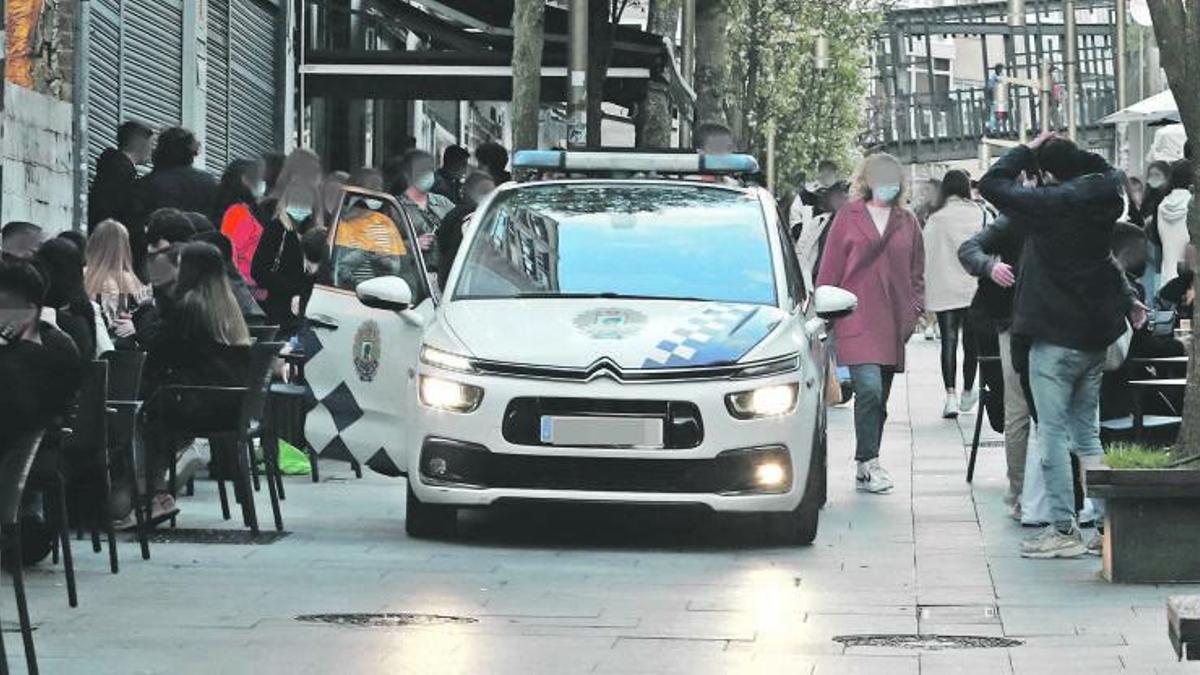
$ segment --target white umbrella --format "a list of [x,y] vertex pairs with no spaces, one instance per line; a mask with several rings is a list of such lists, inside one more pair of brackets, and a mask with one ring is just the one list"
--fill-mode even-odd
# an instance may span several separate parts
[[1152,122],[1166,120],[1179,121],[1179,112],[1173,95],[1170,90],[1166,90],[1136,103],[1124,109],[1110,115],[1101,120],[1101,124],[1114,124],[1128,122]]

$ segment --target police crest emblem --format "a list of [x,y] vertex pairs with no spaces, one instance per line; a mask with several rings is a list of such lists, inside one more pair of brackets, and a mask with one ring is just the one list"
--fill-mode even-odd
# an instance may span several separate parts
[[353,361],[360,380],[364,382],[371,382],[374,378],[378,369],[380,354],[380,332],[378,324],[372,320],[362,322],[356,333],[353,346]]

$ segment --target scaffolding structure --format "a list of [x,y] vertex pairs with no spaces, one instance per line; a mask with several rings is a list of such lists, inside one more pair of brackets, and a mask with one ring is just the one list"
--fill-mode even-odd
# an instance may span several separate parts
[[[1118,29],[1116,0],[1026,0],[1022,2],[988,2],[890,10],[875,37],[871,54],[872,84],[869,108],[869,130],[863,144],[871,149],[885,150],[914,165],[977,158],[983,138],[1018,140],[1046,128],[1071,131],[1082,145],[1110,154],[1114,146],[1113,129],[1098,122],[1116,109],[1118,100]],[[956,50],[977,49],[981,57],[983,81],[954,82],[948,60],[935,57],[936,38],[967,38],[955,45]],[[1007,118],[995,115],[995,102],[986,80],[998,62],[1006,67]],[[1074,5],[1071,22],[1064,9]],[[1074,50],[1068,48],[1074,36]]]

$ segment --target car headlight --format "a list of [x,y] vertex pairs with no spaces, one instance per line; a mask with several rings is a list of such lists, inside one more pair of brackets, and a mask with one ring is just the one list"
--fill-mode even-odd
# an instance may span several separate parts
[[798,399],[798,383],[788,383],[768,386],[727,395],[726,400],[727,407],[731,415],[739,419],[750,419],[786,415],[791,413],[796,407]]
[[470,358],[425,345],[421,348],[420,359],[422,363],[442,369],[463,372],[473,372],[474,368]]
[[478,408],[482,400],[484,392],[482,388],[437,377],[422,374],[419,378],[419,395],[422,404],[431,408],[458,413],[470,413]]

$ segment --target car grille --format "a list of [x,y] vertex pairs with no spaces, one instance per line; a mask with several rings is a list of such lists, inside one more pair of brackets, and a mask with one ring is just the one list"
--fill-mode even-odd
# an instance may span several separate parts
[[541,419],[543,415],[574,416],[630,416],[659,418],[664,420],[664,449],[686,449],[698,447],[703,440],[703,424],[699,410],[694,403],[679,401],[632,400],[546,397],[518,397],[509,402],[504,415],[502,431],[505,440],[516,445],[545,446],[540,437]]

